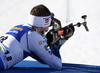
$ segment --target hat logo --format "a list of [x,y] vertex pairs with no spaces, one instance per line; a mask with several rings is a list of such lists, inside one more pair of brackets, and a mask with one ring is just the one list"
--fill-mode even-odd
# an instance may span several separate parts
[[49,18],[47,19],[45,19],[45,23],[48,23],[49,22]]

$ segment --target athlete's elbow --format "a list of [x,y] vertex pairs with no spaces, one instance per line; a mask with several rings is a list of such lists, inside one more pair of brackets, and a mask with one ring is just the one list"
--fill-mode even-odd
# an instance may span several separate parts
[[59,64],[56,68],[56,70],[61,70],[62,66],[62,64]]
[[60,64],[56,64],[55,67],[52,68],[56,70],[61,70],[62,68],[62,63],[58,63]]

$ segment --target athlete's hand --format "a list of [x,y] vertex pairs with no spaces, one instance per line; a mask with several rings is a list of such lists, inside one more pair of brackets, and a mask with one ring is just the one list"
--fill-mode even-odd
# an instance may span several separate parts
[[52,33],[51,35],[49,31],[46,35],[47,41],[47,45],[50,46],[50,45],[53,40],[53,36]]

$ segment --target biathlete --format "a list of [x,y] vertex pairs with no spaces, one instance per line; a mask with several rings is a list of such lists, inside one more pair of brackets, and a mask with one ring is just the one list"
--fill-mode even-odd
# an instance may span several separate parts
[[[34,7],[33,7],[30,13],[30,16],[27,24],[25,24],[17,25],[12,28],[7,32],[6,31],[5,35],[0,37],[0,70],[4,70],[8,69],[24,59],[29,56],[30,56],[40,62],[44,64],[50,65],[49,66],[53,69],[60,70],[62,67],[62,61],[59,51],[60,47],[58,48],[54,47],[52,52],[47,46],[47,43],[44,37],[43,36],[44,33],[48,31],[48,29],[51,24],[51,23],[53,16],[52,14],[46,6],[42,5],[38,5]],[[62,43],[61,47],[63,45]]]

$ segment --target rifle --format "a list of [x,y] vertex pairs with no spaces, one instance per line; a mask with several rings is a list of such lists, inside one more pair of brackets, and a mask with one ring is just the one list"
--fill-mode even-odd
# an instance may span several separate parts
[[[73,33],[69,33],[73,30],[68,27],[70,26],[77,27],[75,26],[80,27],[82,24],[88,33],[89,30],[87,26],[87,22],[86,21],[87,15],[83,15],[83,16],[80,17],[85,21],[81,22],[83,23],[79,22],[76,24],[74,24],[72,23],[62,28],[60,20],[56,19],[57,18],[52,18],[52,22],[51,23],[52,29],[50,30],[49,31],[47,34],[50,34],[45,36],[49,39],[47,41],[48,45],[48,46],[52,46],[54,43],[63,38],[66,38],[66,40],[73,35],[74,31]],[[69,31],[69,29],[70,29],[70,30]],[[70,37],[70,35],[71,35],[71,36]],[[69,37],[68,38],[68,36],[69,36]],[[49,37],[50,37],[51,38],[49,38]]]

